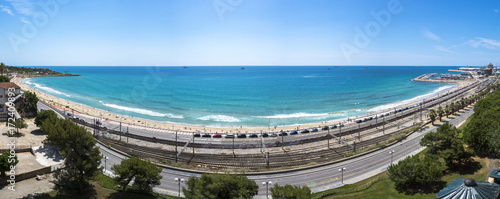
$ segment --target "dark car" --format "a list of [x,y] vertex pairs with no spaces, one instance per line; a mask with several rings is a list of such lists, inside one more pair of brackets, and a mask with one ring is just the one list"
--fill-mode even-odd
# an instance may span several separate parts
[[210,134],[206,133],[207,134],[203,134],[202,137],[206,138],[210,138],[212,136]]
[[277,135],[281,136],[288,136],[288,133],[284,132],[282,132]]
[[340,122],[339,127],[344,127],[344,125],[345,124],[341,123]]
[[239,134],[238,133],[237,138],[246,138],[247,137],[246,134]]
[[266,133],[262,133],[261,136],[262,137],[268,137],[270,136]]
[[325,126],[320,129],[322,130],[328,130],[330,128],[327,126]]
[[316,128],[314,128],[310,131],[313,132],[318,132],[318,129]]
[[249,138],[258,138],[258,135],[256,134],[253,134],[249,135]]
[[234,134],[228,134],[224,137],[227,138],[235,138]]
[[360,119],[356,120],[356,123],[360,123],[364,121],[361,120]]
[[329,128],[332,129],[336,129],[337,127],[337,125],[333,125]]
[[297,131],[293,131],[289,134],[292,135],[297,135],[299,133]]
[[200,137],[202,136],[198,133],[197,133],[192,136],[196,137]]
[[98,125],[102,125],[102,122],[98,121],[96,121],[97,126]]
[[213,138],[222,138],[222,135],[220,134],[217,134],[213,135]]
[[268,136],[273,137],[277,137],[277,134],[276,133],[272,133]]
[[307,133],[311,132],[307,129],[306,129],[302,131],[300,132],[302,133]]

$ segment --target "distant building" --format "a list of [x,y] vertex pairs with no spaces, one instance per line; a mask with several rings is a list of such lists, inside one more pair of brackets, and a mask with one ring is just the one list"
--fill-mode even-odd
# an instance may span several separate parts
[[[12,97],[16,97],[15,98],[20,96],[21,91],[20,87],[16,84],[11,82],[4,82],[0,83],[0,121],[7,121],[8,116],[9,118],[8,111],[8,107],[6,104],[8,101],[9,95],[9,88],[15,89],[13,93],[16,95]],[[14,113],[16,116],[16,118],[20,116],[19,115],[16,110]]]

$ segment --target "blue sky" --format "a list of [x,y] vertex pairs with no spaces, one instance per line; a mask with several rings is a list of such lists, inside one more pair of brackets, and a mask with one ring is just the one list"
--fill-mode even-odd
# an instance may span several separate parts
[[419,65],[483,65],[500,63],[500,1],[414,0],[232,0],[52,0],[0,0],[0,60],[8,65],[25,66],[72,66],[178,66],[201,65]]

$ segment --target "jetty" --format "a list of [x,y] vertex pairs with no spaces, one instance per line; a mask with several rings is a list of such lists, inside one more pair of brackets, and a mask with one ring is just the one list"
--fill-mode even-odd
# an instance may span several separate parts
[[429,74],[424,74],[412,79],[412,81],[422,81],[431,80],[430,78],[435,76],[438,73],[427,73]]
[[458,83],[463,82],[469,80],[467,79],[456,79],[450,78],[446,76],[441,76],[434,78],[431,77],[435,77],[437,73],[429,73],[427,74],[421,75],[417,77],[412,79],[412,81],[430,82],[447,83]]

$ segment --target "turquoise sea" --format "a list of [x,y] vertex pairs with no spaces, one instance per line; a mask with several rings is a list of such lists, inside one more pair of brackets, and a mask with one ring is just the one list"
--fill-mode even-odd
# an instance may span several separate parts
[[429,66],[416,67],[410,66],[288,66],[246,66],[244,70],[239,66],[157,67],[107,67],[61,66],[59,67],[46,67],[52,70],[82,75],[71,77],[45,77],[24,79],[23,81],[30,86],[57,97],[115,113],[159,121],[214,126],[259,126],[292,125],[324,121],[361,115],[376,111],[386,110],[396,105],[418,100],[451,89],[455,84],[414,82],[410,79],[426,73],[449,73],[447,69],[453,69],[457,67]]

